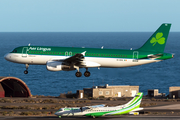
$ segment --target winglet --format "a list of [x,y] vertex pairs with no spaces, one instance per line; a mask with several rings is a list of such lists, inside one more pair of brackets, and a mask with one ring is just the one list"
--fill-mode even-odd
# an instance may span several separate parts
[[84,57],[85,55],[86,51],[85,51],[81,53]]

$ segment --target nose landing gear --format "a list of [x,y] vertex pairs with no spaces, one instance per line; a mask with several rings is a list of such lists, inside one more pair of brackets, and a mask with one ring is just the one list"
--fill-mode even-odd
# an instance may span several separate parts
[[25,69],[24,74],[28,74],[28,70],[29,64],[25,64],[26,66],[26,71]]
[[26,70],[25,69],[24,74],[28,74],[28,71]]

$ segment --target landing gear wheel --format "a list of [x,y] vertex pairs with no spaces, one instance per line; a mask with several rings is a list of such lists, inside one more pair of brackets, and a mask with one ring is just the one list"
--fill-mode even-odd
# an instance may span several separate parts
[[75,76],[76,74],[76,77],[81,77],[82,75],[82,73],[80,72],[76,72]]
[[28,74],[28,71],[26,70],[25,69],[24,74]]
[[88,71],[87,70],[84,74],[85,77],[89,77],[90,76],[90,72]]
[[25,64],[26,68],[26,71],[25,69],[24,74],[28,74],[28,70],[29,64]]

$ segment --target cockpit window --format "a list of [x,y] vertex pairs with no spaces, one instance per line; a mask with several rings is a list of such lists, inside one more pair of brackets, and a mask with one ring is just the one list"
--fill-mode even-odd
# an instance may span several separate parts
[[13,53],[17,53],[17,50],[16,49],[11,52]]
[[61,109],[60,107],[59,111],[63,111],[62,107]]

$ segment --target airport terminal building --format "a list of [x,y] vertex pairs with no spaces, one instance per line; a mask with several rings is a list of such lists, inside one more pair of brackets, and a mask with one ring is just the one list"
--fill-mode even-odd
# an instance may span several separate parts
[[82,90],[78,90],[77,92],[78,98],[88,97],[92,97],[97,98],[101,96],[103,96],[107,98],[108,97],[134,97],[136,94],[137,93],[139,92],[139,86],[122,85],[116,86],[110,86],[107,84],[104,86],[97,86],[90,88],[85,88]]

